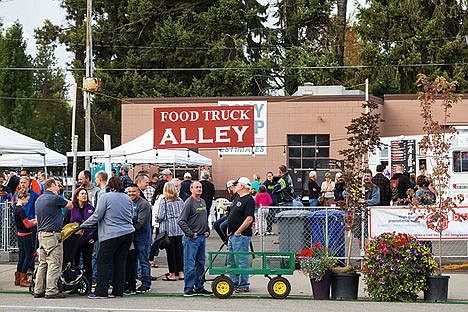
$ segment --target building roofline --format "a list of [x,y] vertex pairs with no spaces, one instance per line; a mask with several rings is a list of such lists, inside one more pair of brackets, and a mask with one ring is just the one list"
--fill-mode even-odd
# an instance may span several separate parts
[[[418,100],[418,94],[385,94],[383,99],[386,100]],[[461,94],[463,99],[468,97],[468,94]]]
[[[257,101],[280,102],[326,102],[335,101],[333,102],[342,101],[365,101],[365,95],[307,95],[305,96],[243,96],[221,97],[184,97],[162,98],[126,98],[122,99],[122,104],[170,104],[193,103],[197,103],[216,102],[220,100],[227,101]],[[370,95],[370,99],[378,104],[382,104],[384,102],[382,98]]]

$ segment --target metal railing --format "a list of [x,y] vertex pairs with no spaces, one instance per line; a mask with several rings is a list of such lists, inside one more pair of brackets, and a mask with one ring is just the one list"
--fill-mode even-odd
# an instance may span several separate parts
[[0,224],[0,251],[8,251],[17,250],[18,248],[17,242],[16,227],[14,223],[12,211],[11,203],[1,203],[0,206],[1,221]]

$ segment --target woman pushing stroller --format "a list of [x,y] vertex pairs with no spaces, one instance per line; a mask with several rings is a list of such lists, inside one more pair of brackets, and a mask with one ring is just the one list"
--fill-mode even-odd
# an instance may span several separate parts
[[[96,229],[84,229],[79,231],[64,241],[64,259],[63,263],[66,264],[71,262],[75,266],[79,266],[81,257],[82,259],[84,275],[90,283],[92,279],[92,255],[95,241],[97,237]],[[86,189],[82,187],[76,189],[72,197],[73,208],[65,212],[63,224],[76,223],[81,224],[93,214],[95,209],[89,201],[88,193]]]

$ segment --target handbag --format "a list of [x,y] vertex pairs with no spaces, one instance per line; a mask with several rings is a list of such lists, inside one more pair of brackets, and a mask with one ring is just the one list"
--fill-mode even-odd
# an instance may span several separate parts
[[318,200],[318,206],[323,206],[325,203],[325,195],[324,197],[323,195],[319,197]]
[[169,236],[167,232],[166,231],[160,232],[162,233],[157,234],[154,242],[158,244],[159,249],[162,250],[168,248],[171,244]]
[[[156,235],[155,239],[155,243],[157,243],[159,247],[160,251],[161,250],[168,248],[171,244],[171,242],[167,231],[163,231]],[[167,203],[166,199],[164,199],[165,205],[165,218],[162,220],[161,221],[167,220]]]

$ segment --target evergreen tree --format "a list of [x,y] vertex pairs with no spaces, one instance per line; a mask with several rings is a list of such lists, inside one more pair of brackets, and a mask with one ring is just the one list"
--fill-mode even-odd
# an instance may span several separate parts
[[0,31],[0,67],[5,69],[0,71],[0,124],[26,135],[34,136],[35,132],[34,125],[38,116],[35,101],[30,98],[34,98],[33,81],[33,71],[26,68],[32,68],[31,58],[26,52],[26,44],[24,40],[22,26],[17,22],[4,31]]
[[[377,66],[364,72],[374,82],[372,93],[380,95],[385,93],[397,92],[402,93],[416,93],[415,83],[418,73],[423,73],[431,77],[442,76],[459,81],[462,92],[468,91],[468,49],[465,36],[468,32],[468,10],[466,1],[448,0],[404,0],[371,0],[365,8],[361,7],[357,16],[359,22],[356,27],[359,34],[362,48],[360,56],[363,65]],[[412,66],[416,64],[450,64],[439,66]]]
[[275,16],[278,20],[272,42],[274,63],[278,64],[280,68],[287,68],[283,71],[277,72],[275,78],[283,82],[279,87],[284,89],[287,95],[293,94],[299,86],[307,82],[312,82],[317,85],[324,84],[335,84],[338,77],[339,71],[334,70],[329,72],[320,70],[297,69],[300,67],[309,67],[339,65],[338,48],[339,44],[331,15],[334,1],[324,0],[284,0],[278,2],[277,10]]
[[34,88],[39,99],[37,109],[39,114],[37,122],[33,125],[37,134],[36,138],[46,143],[48,147],[62,153],[65,153],[70,150],[70,126],[71,114],[70,107],[65,99],[66,86],[64,74],[57,68],[56,59],[54,55],[55,45],[38,45],[38,51],[34,61],[35,67],[43,69],[36,72],[34,78]]

